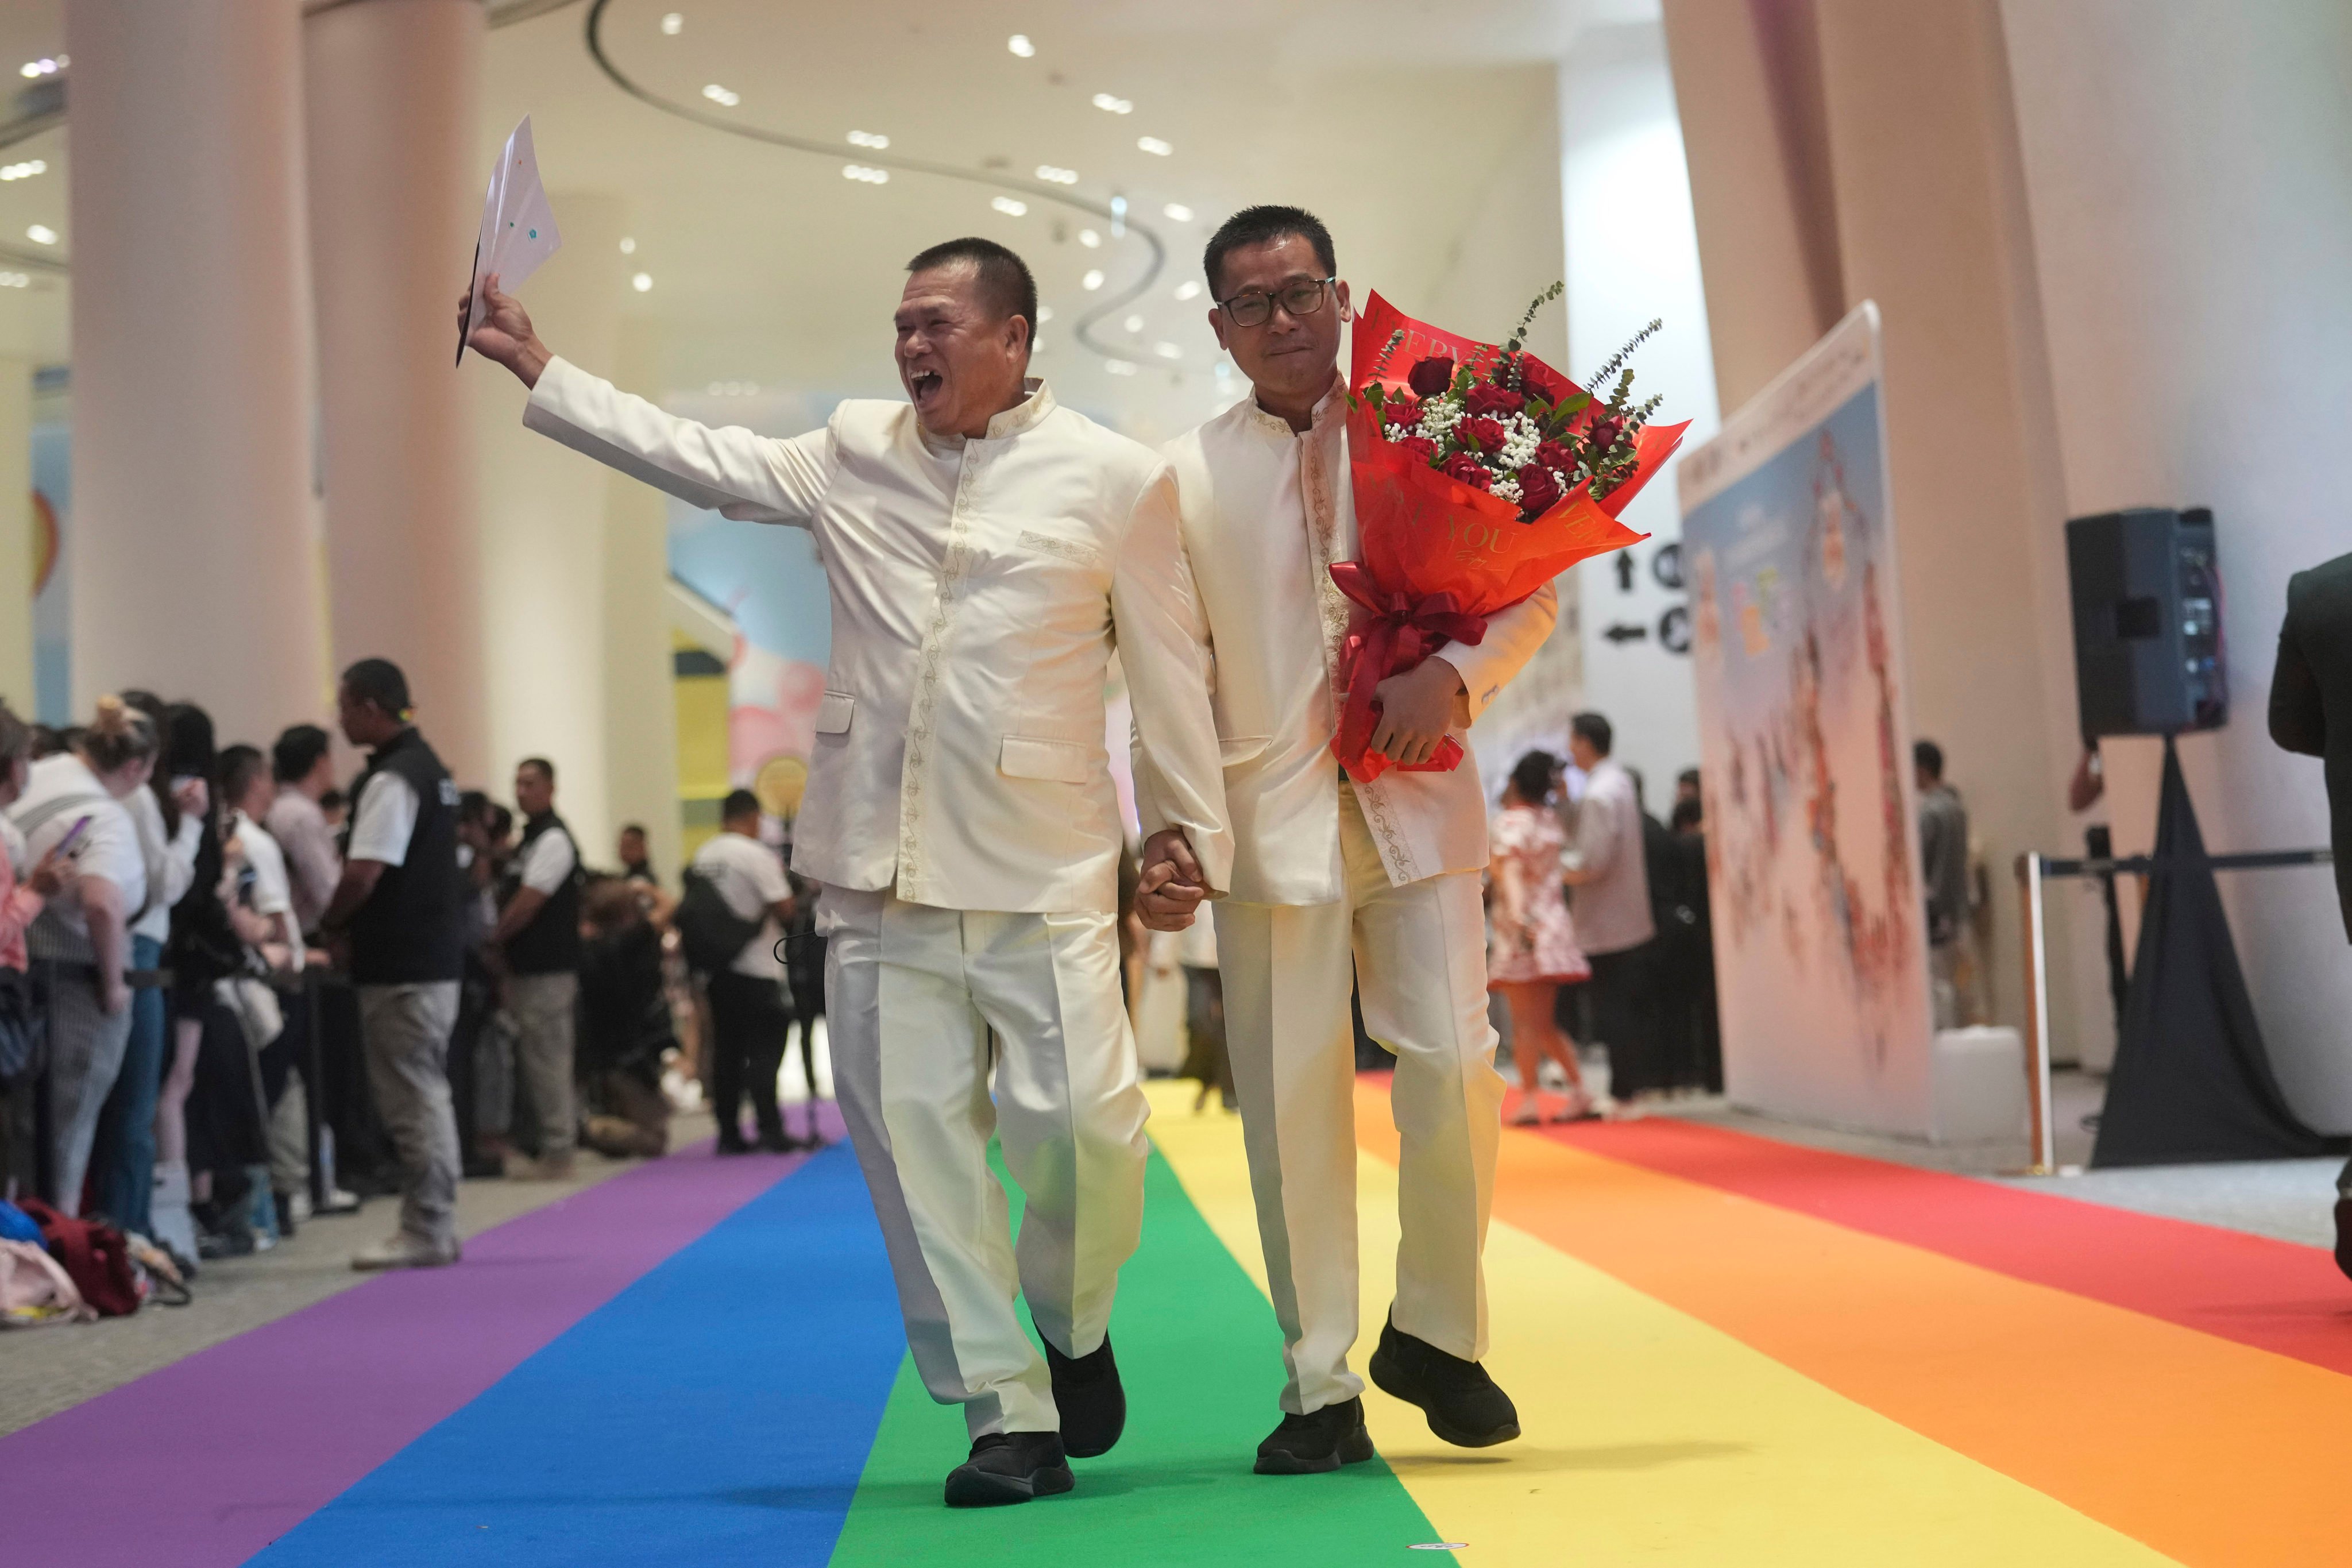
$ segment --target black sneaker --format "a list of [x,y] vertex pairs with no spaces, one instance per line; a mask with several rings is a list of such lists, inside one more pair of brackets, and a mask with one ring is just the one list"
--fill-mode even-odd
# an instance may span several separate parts
[[1122,1384],[1107,1334],[1096,1351],[1076,1359],[1061,1354],[1049,1342],[1045,1342],[1064,1448],[1069,1458],[1089,1458],[1102,1455],[1115,1446],[1122,1434],[1127,1410]]
[[1395,1329],[1392,1319],[1386,1323],[1369,1368],[1373,1384],[1394,1397],[1423,1408],[1432,1431],[1444,1441],[1465,1447],[1487,1447],[1521,1436],[1515,1405],[1479,1363],[1455,1357],[1418,1338]]
[[2340,1270],[2348,1277],[2352,1277],[2352,1195],[2339,1195],[2335,1207],[2336,1241],[2335,1257]]
[[1021,1432],[984,1435],[973,1443],[969,1460],[950,1472],[945,1481],[945,1500],[950,1507],[985,1507],[1020,1503],[1071,1490],[1075,1484],[1060,1437],[1053,1432]]
[[772,1153],[785,1154],[798,1152],[803,1146],[781,1129],[772,1132],[764,1131],[760,1135],[756,1146],[760,1152]]
[[1367,1429],[1360,1397],[1303,1415],[1286,1414],[1277,1427],[1259,1446],[1254,1468],[1260,1475],[1285,1475],[1328,1473],[1344,1465],[1364,1462],[1375,1458],[1375,1449]]

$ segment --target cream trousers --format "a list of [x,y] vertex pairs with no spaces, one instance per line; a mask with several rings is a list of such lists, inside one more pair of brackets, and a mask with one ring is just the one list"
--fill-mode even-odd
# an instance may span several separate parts
[[[835,1091],[874,1202],[893,1268],[910,1348],[928,1391],[940,1403],[964,1405],[971,1434],[1059,1429],[1047,1367],[1023,1330],[1013,1300],[1020,1292],[1041,1335],[1066,1354],[1085,1355],[1100,1346],[1108,1328],[1118,1271],[1139,1241],[1147,1148],[1136,1054],[1121,994],[1115,921],[1111,913],[1042,914],[956,911],[827,886],[823,894],[828,1017]],[[1006,1194],[987,1157],[992,1133],[1026,1204],[1016,1248]]]
[[1340,902],[1305,907],[1218,903],[1213,913],[1224,989],[1227,1036],[1271,1294],[1286,1344],[1282,1409],[1301,1414],[1357,1396],[1364,1385],[1347,1363],[1360,1329],[1351,976],[1359,986],[1368,1032],[1397,1058],[1391,1102],[1400,1138],[1400,1241],[1392,1315],[1398,1328],[1463,1359],[1483,1359],[1488,1336],[1482,1253],[1492,1198],[1504,1081],[1492,1065],[1497,1039],[1488,1022],[1483,914],[1478,875],[1465,871],[1392,887],[1351,789],[1341,784],[1340,821],[1346,890]]

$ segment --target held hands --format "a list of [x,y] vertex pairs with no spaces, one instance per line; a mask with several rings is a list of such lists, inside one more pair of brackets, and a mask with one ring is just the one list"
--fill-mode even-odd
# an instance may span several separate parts
[[[467,344],[483,356],[507,367],[527,386],[534,386],[551,355],[537,337],[528,313],[518,300],[499,290],[499,276],[492,272],[483,281],[484,313],[467,338]],[[461,295],[457,307],[457,322],[463,331],[472,300],[470,290]]]
[[1397,763],[1412,765],[1427,762],[1451,727],[1468,725],[1469,716],[1466,691],[1454,665],[1433,654],[1409,670],[1387,677],[1375,689],[1379,718],[1370,741],[1371,748]]
[[1151,931],[1180,931],[1190,927],[1207,891],[1205,878],[1181,829],[1168,828],[1153,835],[1144,845],[1141,857],[1141,877],[1135,902],[1136,912],[1146,927]]

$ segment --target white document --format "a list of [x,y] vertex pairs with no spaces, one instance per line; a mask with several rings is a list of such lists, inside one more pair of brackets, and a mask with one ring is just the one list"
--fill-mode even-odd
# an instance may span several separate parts
[[478,239],[467,320],[460,338],[457,358],[461,362],[466,342],[485,313],[484,282],[492,274],[499,275],[502,291],[510,293],[557,250],[562,241],[538,171],[530,120],[527,114],[509,136],[489,180]]

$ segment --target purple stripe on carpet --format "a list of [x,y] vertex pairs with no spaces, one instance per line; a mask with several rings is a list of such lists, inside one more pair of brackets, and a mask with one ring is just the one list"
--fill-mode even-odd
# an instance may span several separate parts
[[[12,1561],[72,1563],[79,1568],[230,1568],[261,1550],[653,1268],[804,1163],[805,1155],[716,1158],[707,1144],[646,1163],[469,1239],[457,1267],[385,1274],[0,1438],[0,1475],[10,1500],[5,1529]],[[827,1104],[824,1130],[838,1140],[842,1124]]]

